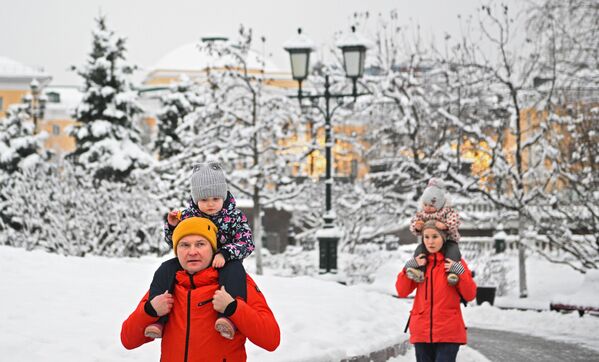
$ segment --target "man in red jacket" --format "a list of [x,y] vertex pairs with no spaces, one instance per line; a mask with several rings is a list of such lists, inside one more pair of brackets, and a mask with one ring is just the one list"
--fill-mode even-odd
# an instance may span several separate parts
[[[183,269],[177,273],[173,295],[167,292],[148,301],[148,292],[130,316],[122,323],[121,340],[124,348],[133,349],[154,340],[143,335],[145,327],[154,322],[161,316],[169,314],[169,319],[164,329],[161,347],[161,361],[182,361],[186,362],[199,361],[225,361],[230,362],[246,360],[245,344],[246,338],[258,346],[273,352],[280,344],[280,329],[259,288],[251,278],[247,275],[247,300],[232,298],[224,288],[219,289],[218,273],[211,265],[217,246],[216,237],[216,227],[208,218],[192,217],[179,223],[173,232],[173,248]],[[217,312],[224,313],[235,325],[238,331],[232,340],[224,339],[213,327],[218,316]]]
[[[429,220],[424,225],[422,231],[423,243],[429,253],[428,257],[422,254],[418,257],[407,262],[406,266],[411,267],[415,262],[419,265],[426,265],[425,278],[421,283],[410,279],[406,273],[406,268],[399,273],[396,284],[396,289],[400,297],[406,297],[416,288],[416,294],[409,319],[410,337],[410,342],[415,345],[416,357],[418,362],[439,361],[455,361],[460,345],[467,343],[467,334],[460,307],[460,296],[467,301],[473,300],[476,295],[476,285],[465,261],[455,261],[445,258],[442,252],[446,232],[436,227],[435,220]],[[459,282],[454,286],[449,286],[445,272],[450,270],[460,274]]]

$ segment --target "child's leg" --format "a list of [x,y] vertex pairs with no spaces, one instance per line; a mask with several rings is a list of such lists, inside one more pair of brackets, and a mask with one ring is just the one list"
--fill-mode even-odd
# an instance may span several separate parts
[[240,297],[244,300],[247,300],[247,290],[246,273],[241,260],[232,260],[225,263],[223,267],[219,269],[219,286],[225,286],[226,291],[234,298]]
[[452,240],[448,240],[445,242],[444,249],[445,247],[444,254],[445,258],[451,259],[451,260],[455,262],[459,262],[462,258],[461,253],[459,249],[458,243]]
[[[417,247],[415,250],[414,255],[415,258],[420,255],[423,254],[427,255],[429,254],[424,245],[425,244],[421,242]],[[426,270],[426,266],[420,266],[417,268],[423,272]]]
[[460,264],[461,256],[457,242],[451,240],[447,240],[442,248],[444,248],[443,252],[446,259],[450,259],[458,264],[453,265],[451,269],[447,272],[447,279],[449,284],[453,285],[457,284],[459,280],[459,275],[464,271]]
[[[150,286],[149,295],[149,302],[156,296],[162,294],[167,290],[172,294],[174,285],[176,272],[181,269],[180,263],[177,258],[173,258],[162,263],[155,273],[152,281]],[[158,322],[164,324],[168,320],[167,316],[161,316]]]
[[[227,292],[235,299],[240,297],[244,300],[247,300],[247,288],[246,273],[240,260],[233,260],[225,263],[225,264],[219,271],[219,285],[224,286]],[[236,329],[234,325],[223,313],[219,313],[218,318],[215,324],[215,328],[224,338],[233,339]]]

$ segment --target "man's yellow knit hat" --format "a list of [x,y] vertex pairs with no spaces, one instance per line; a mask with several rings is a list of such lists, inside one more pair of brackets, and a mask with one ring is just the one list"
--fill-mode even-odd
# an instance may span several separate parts
[[214,251],[217,249],[217,228],[211,220],[201,217],[190,217],[180,222],[176,227],[173,233],[172,239],[173,243],[173,249],[176,254],[177,245],[182,238],[189,235],[200,235],[207,239],[210,243]]

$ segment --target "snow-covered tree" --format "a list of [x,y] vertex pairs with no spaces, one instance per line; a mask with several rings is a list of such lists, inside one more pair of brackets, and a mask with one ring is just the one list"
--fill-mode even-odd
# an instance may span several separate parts
[[453,123],[460,131],[464,140],[469,146],[481,168],[466,175],[453,167],[450,176],[465,192],[482,195],[499,209],[506,219],[512,218],[517,220],[519,237],[519,285],[521,297],[527,297],[525,253],[527,249],[535,249],[534,242],[530,238],[530,234],[541,234],[543,230],[539,223],[538,209],[549,204],[548,190],[555,187],[558,150],[552,140],[552,119],[543,119],[537,108],[540,99],[537,91],[532,89],[533,79],[539,71],[539,44],[527,41],[525,46],[516,43],[512,19],[506,6],[496,7],[482,6],[481,30],[488,42],[494,46],[495,58],[480,50],[480,44],[463,41],[455,48],[458,55],[449,60],[455,71],[448,73],[451,81],[466,85],[455,90],[470,89],[470,94],[476,94],[476,109],[467,109],[460,106],[473,101],[472,97],[458,99],[461,93],[453,91],[452,101],[459,106],[451,110],[439,110],[439,114]]
[[[253,229],[256,251],[257,273],[262,273],[261,249],[262,239],[262,207],[267,206],[275,207],[301,193],[301,186],[297,187],[291,176],[291,166],[300,159],[298,145],[292,142],[299,116],[295,113],[297,105],[279,90],[268,86],[268,80],[262,73],[250,68],[251,64],[262,61],[252,49],[253,43],[252,31],[241,27],[238,40],[231,42],[211,42],[203,45],[205,51],[215,55],[219,63],[209,75],[207,82],[208,89],[206,103],[196,114],[196,118],[188,117],[181,128],[185,128],[187,121],[194,122],[188,129],[200,129],[187,142],[181,159],[203,161],[207,159],[218,159],[228,168],[229,184],[236,194],[250,198],[253,202]],[[190,147],[197,144],[202,144],[197,148]]]
[[202,99],[196,92],[198,88],[188,77],[184,76],[176,83],[170,86],[168,93],[161,97],[161,101],[162,107],[157,114],[158,122],[158,132],[156,140],[154,142],[154,148],[158,153],[159,160],[167,159],[175,155],[180,153],[183,146],[179,126],[183,124],[185,117],[193,112],[200,106],[202,106]]
[[337,211],[346,228],[346,245],[350,251],[360,242],[370,242],[383,235],[397,233],[400,229],[404,229],[418,207],[417,201],[429,179],[434,176],[443,178],[449,166],[441,155],[451,152],[449,145],[453,133],[448,121],[438,115],[437,109],[445,106],[445,95],[438,90],[446,88],[446,80],[442,73],[443,65],[435,60],[433,52],[424,47],[417,33],[411,42],[400,27],[396,10],[386,15],[379,15],[371,25],[368,13],[358,14],[355,21],[362,24],[363,30],[374,43],[367,53],[366,71],[362,81],[369,95],[363,96],[351,107],[346,110],[347,118],[364,119],[368,131],[363,136],[368,146],[361,151],[370,169],[366,179],[357,181],[353,190],[341,192]]
[[[36,169],[39,164],[49,158],[50,152],[42,150],[43,142],[47,135],[44,131],[34,135],[34,125],[26,111],[26,105],[13,105],[8,109],[6,118],[0,120],[0,189],[7,188],[15,182],[14,175],[28,169]],[[17,210],[10,212],[10,200],[3,192],[0,196],[0,231],[9,227],[14,228],[19,228],[19,224],[14,220],[22,214]]]
[[137,94],[126,77],[132,73],[134,68],[125,62],[125,39],[117,36],[107,28],[105,18],[101,17],[96,20],[96,26],[93,30],[92,50],[85,65],[74,68],[84,81],[83,99],[77,108],[74,116],[78,123],[71,128],[69,134],[75,138],[76,148],[69,156],[75,163],[94,175],[96,179],[117,180],[125,180],[133,170],[146,167],[151,164],[153,159],[141,144],[139,129],[136,125],[137,117],[142,111],[137,102]]
[[0,121],[0,170],[7,173],[12,173],[21,169],[29,168],[34,166],[48,157],[48,152],[42,152],[43,142],[47,136],[44,131],[34,135],[34,125],[26,111],[25,105],[13,105],[8,110],[6,119]]
[[539,209],[549,242],[563,252],[557,255],[544,251],[539,252],[551,261],[567,264],[580,271],[599,268],[599,210],[598,206],[599,195],[596,191],[599,186],[599,107],[596,101],[599,90],[599,22],[599,7],[595,1],[577,0],[565,2],[550,0],[533,1],[528,10],[527,22],[530,33],[536,36],[542,46],[540,54],[542,72],[535,82],[543,95],[545,118],[552,119],[555,130],[553,143],[558,145],[559,152],[557,156],[558,174],[557,187],[551,191],[551,207]]

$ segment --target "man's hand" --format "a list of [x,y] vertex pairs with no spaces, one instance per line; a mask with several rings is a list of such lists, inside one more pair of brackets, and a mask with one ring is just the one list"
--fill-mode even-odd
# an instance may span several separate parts
[[179,211],[177,210],[173,210],[168,213],[167,218],[168,223],[173,227],[177,225],[180,221],[178,217]]
[[215,310],[220,313],[224,313],[224,312],[226,308],[230,303],[234,301],[234,298],[226,291],[224,286],[223,286],[218,290],[216,290],[212,301],[214,310]]
[[220,268],[224,266],[225,262],[224,256],[221,254],[219,253],[214,256],[212,264],[212,267],[216,268]]
[[424,224],[425,223],[421,220],[419,220],[414,223],[414,229],[418,231],[421,231]]
[[448,228],[448,227],[445,223],[438,221],[437,220],[435,224],[436,228],[437,228],[441,230],[447,230]]
[[167,291],[162,294],[155,297],[150,301],[150,303],[156,312],[158,316],[162,316],[168,314],[171,310],[173,306],[174,300],[173,296]]
[[424,254],[419,254],[415,259],[419,266],[425,266],[427,262],[426,255]]

